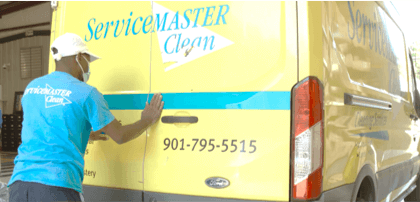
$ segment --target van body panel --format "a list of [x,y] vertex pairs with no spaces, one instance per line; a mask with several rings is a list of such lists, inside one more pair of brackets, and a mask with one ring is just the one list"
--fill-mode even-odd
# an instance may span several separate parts
[[[113,192],[129,200],[139,200],[140,195],[146,200],[171,200],[178,199],[232,201],[250,200],[263,201],[288,201],[292,191],[290,181],[291,90],[295,84],[310,76],[318,77],[324,88],[324,152],[322,193],[318,200],[354,199],[363,177],[373,177],[377,198],[381,201],[391,201],[400,197],[414,181],[419,170],[419,126],[411,117],[415,114],[412,95],[414,90],[403,33],[399,27],[394,13],[386,2],[246,2],[159,2],[118,2],[68,2],[60,2],[52,17],[51,43],[59,36],[67,32],[77,33],[87,42],[89,50],[102,58],[90,65],[92,74],[88,83],[103,93],[111,111],[122,124],[131,124],[139,119],[147,101],[156,93],[161,92],[165,103],[161,119],[138,138],[121,146],[112,141],[89,142],[85,154],[85,168],[84,187],[86,198],[102,200],[93,196],[101,192],[111,200]],[[49,73],[56,69],[52,57],[49,63]],[[370,168],[374,174],[366,176],[366,168]],[[371,104],[356,102],[367,99]],[[221,178],[226,181],[212,181],[213,178]]]
[[[137,33],[142,24],[136,16],[147,16],[151,15],[151,2],[124,2],[124,6],[120,6],[120,2],[101,2],[101,12],[92,12],[91,8],[95,8],[97,3],[93,2],[66,2],[67,11],[78,11],[76,12],[66,12],[66,20],[71,20],[81,23],[67,23],[64,32],[73,32],[80,35],[87,43],[90,51],[102,58],[95,61],[91,64],[91,75],[88,84],[92,85],[98,89],[102,94],[130,94],[149,93],[150,87],[150,44],[151,34],[142,32]],[[118,12],[114,9],[118,6]]]
[[[353,182],[359,171],[365,165],[370,165],[377,174],[379,199],[386,197],[394,190],[390,199],[394,199],[406,189],[389,188],[387,185],[399,179],[404,181],[400,185],[407,183],[417,172],[406,172],[414,169],[414,163],[404,163],[418,156],[417,146],[419,142],[412,139],[417,127],[409,117],[414,111],[410,96],[407,64],[403,37],[402,33],[385,11],[375,2],[324,2],[323,8],[327,11],[323,12],[324,42],[328,48],[324,49],[325,75],[325,115],[326,119],[325,140],[325,147],[334,153],[325,152],[324,170],[324,191],[332,188]],[[350,105],[345,102],[345,94],[359,96],[389,103],[393,106],[388,110],[371,107]],[[393,172],[381,172],[390,167]],[[380,45],[378,40],[382,40]],[[363,23],[360,19],[364,19]]]
[[[162,124],[151,128],[148,138],[145,166],[145,191],[200,196],[208,196],[224,198],[231,198],[277,200],[279,193],[287,196],[289,175],[267,175],[267,173],[289,173],[289,166],[284,166],[289,160],[289,154],[283,151],[290,148],[289,141],[273,141],[272,137],[281,140],[289,138],[288,131],[281,129],[288,126],[289,112],[285,111],[230,110],[211,110],[193,110],[187,111],[190,115],[198,117],[198,123],[188,125]],[[229,180],[230,185],[222,189],[215,189],[206,185],[205,180],[212,177],[221,177]],[[166,110],[161,116],[173,115],[178,112],[171,110]],[[212,139],[215,147],[209,146],[203,147],[205,140],[209,143]],[[270,117],[270,119],[263,119],[257,120],[251,117]],[[165,139],[171,145],[166,150]],[[249,145],[253,140],[256,150]],[[241,143],[245,139],[245,150]],[[231,144],[239,146],[235,153],[235,147]],[[265,158],[273,158],[277,161],[268,160]],[[264,182],[262,186],[258,184]],[[235,128],[234,130],[227,128]]]
[[[400,170],[406,174],[404,175],[399,176],[395,176],[389,180],[391,181],[391,180],[395,183],[390,183],[386,185],[386,187],[389,193],[385,194],[382,193],[386,193],[384,192],[378,192],[383,195],[379,197],[383,199],[382,201],[393,200],[394,200],[410,187],[417,178],[417,176],[412,176],[413,169],[412,169],[408,166],[400,165],[402,166],[395,167],[394,169],[390,169],[394,172]],[[405,164],[412,164],[415,162],[411,161],[407,161],[409,162],[405,162]],[[417,157],[416,160],[418,161]]]
[[[73,23],[74,27],[66,25],[66,29],[80,35],[86,41],[91,51],[102,58],[91,64],[91,77],[88,83],[103,93],[115,118],[123,124],[132,124],[140,118],[147,98],[138,106],[139,100],[131,100],[137,107],[133,108],[121,98],[125,95],[146,95],[150,90],[150,43],[151,34],[141,32],[137,34],[140,23],[134,16],[148,16],[152,14],[151,2],[125,2],[122,8],[118,2],[101,2],[101,12],[91,12],[91,8],[95,7],[95,2],[67,2],[67,11],[76,10],[80,12],[66,12],[66,18],[83,22],[83,26]],[[89,154],[85,154],[85,170],[97,171],[97,178],[86,177],[83,184],[90,185],[136,190],[143,190],[144,174],[143,169],[146,141],[146,132],[138,138],[120,146],[113,141],[100,141],[88,145]],[[134,48],[142,46],[146,48]],[[112,102],[115,98],[118,102]],[[68,14],[73,13],[74,17]],[[114,9],[118,7],[118,12]]]
[[[200,33],[195,34],[193,29],[171,30],[163,35],[159,32],[152,34],[152,64],[151,85],[152,93],[162,92],[165,103],[162,117],[174,116],[197,117],[197,123],[166,123],[160,122],[150,129],[147,142],[145,166],[145,192],[153,192],[183,195],[249,200],[276,200],[285,201],[289,199],[289,175],[284,173],[289,173],[290,127],[290,90],[297,81],[297,65],[296,2],[267,2],[263,6],[258,2],[191,2],[184,4],[177,2],[153,2],[154,13],[168,12],[168,19],[173,19],[176,12],[189,14],[188,9],[216,7],[216,13],[230,9],[225,16],[226,24],[202,27]],[[202,45],[191,48],[189,44],[175,56],[177,49],[170,46],[172,33],[180,38],[180,44],[203,37],[214,36],[215,51],[207,53]],[[205,184],[206,180],[213,177],[220,177],[229,181],[229,186],[222,189],[215,189]],[[193,60],[188,60],[188,56],[194,58],[194,50],[197,55],[207,54]],[[199,24],[205,20],[198,17]],[[211,140],[215,147],[209,146]],[[276,104],[285,102],[280,107]],[[162,41],[167,45],[162,47]]]
[[322,31],[322,6],[321,2],[309,1],[304,1],[300,2],[297,2],[298,34],[298,54],[299,62],[298,66],[299,70],[299,82],[309,76],[314,76],[318,78],[322,82],[324,82],[322,53],[323,55],[323,40],[321,40],[323,32]]
[[[199,15],[198,19],[192,17],[191,21],[197,20],[197,28],[191,25],[185,29],[175,29],[174,25],[166,25],[164,33],[159,31],[152,33],[152,92],[235,92],[258,91],[289,91],[296,81],[296,77],[292,77],[296,71],[296,21],[293,10],[286,9],[296,5],[286,2],[268,2],[262,7],[259,2],[191,2],[185,3],[160,1],[153,3],[153,11],[155,15],[160,13],[167,12],[167,24],[173,19],[176,13],[184,13],[190,18],[190,10],[205,8],[211,12],[216,8],[214,14],[219,13],[223,14],[224,23],[215,15],[207,20],[213,19],[213,25],[204,27],[205,15]],[[180,27],[187,26],[186,17],[180,16],[179,21]],[[250,16],[250,12],[257,13]],[[184,44],[185,48],[179,48]]]
[[[91,76],[88,83],[103,93],[115,118],[123,124],[130,124],[138,120],[144,107],[146,99],[142,105],[134,105],[139,107],[134,108],[129,106],[136,104],[137,100],[115,102],[112,98],[119,99],[123,95],[143,94],[147,95],[150,89],[150,34],[140,33],[134,36],[132,27],[127,27],[131,11],[133,16],[147,16],[152,14],[151,2],[124,2],[124,7],[118,2],[101,2],[99,9],[96,2],[59,2],[59,5],[53,16],[51,42],[57,37],[67,32],[75,33],[82,37],[88,45],[90,51],[102,58],[90,64]],[[143,190],[143,161],[146,143],[146,137],[144,133],[138,138],[124,145],[118,145],[113,140],[105,141],[89,142],[85,153],[84,184],[89,185],[136,190]],[[55,70],[55,64],[50,58],[50,72]],[[135,19],[130,19],[131,23],[135,23]],[[91,9],[98,7],[98,11]],[[147,48],[134,48],[143,46]],[[109,95],[114,95],[110,100]]]
[[[171,193],[248,199],[289,200],[289,176],[281,173],[289,173],[290,127],[290,90],[297,81],[297,41],[296,2],[269,2],[262,8],[258,2],[152,2],[130,2],[116,12],[117,2],[103,2],[99,13],[88,9],[95,6],[93,2],[66,2],[60,4],[54,16],[54,33],[58,36],[67,32],[73,32],[85,39],[91,51],[102,58],[91,64],[92,75],[88,83],[102,92],[117,120],[124,124],[132,123],[140,117],[146,100],[150,100],[153,93],[161,92],[166,103],[162,116],[198,116],[198,122],[191,124],[180,123],[166,124],[160,121],[145,134],[125,145],[118,145],[111,141],[97,142],[87,145],[84,185],[137,190],[160,191]],[[165,138],[173,139],[185,136],[185,146],[195,138],[207,140],[206,150],[200,151],[200,141],[194,151],[175,151],[173,145],[167,150],[163,150]],[[231,184],[226,189],[215,189],[206,185],[205,179],[218,176],[227,178]],[[189,176],[169,174],[174,172],[189,173]],[[214,152],[209,152],[211,139],[215,147]],[[262,164],[266,171],[254,173]],[[115,58],[123,51],[124,59]],[[230,148],[222,153],[224,143]],[[113,152],[109,155],[104,155],[111,147]],[[276,136],[280,141],[273,141],[269,138]],[[261,15],[248,15],[254,11]],[[261,180],[265,182],[264,186],[258,185]],[[145,160],[143,176],[143,162],[146,150]],[[232,153],[235,144],[237,149]],[[175,181],[179,186],[173,186]]]
[[[85,154],[85,176],[83,184],[87,185],[134,190],[143,190],[143,184],[144,180],[143,173],[143,164],[146,142],[146,132],[139,137],[123,145],[119,145],[112,140],[104,141],[89,141]],[[139,117],[141,117],[141,110],[110,110],[113,114],[123,125],[130,124]]]

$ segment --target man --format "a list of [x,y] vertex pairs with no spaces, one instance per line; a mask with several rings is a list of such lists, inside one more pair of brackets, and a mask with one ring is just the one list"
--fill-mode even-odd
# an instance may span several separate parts
[[[140,136],[143,132],[160,118],[163,107],[162,97],[160,93],[154,95],[150,103],[147,103],[140,120],[133,124],[124,126],[119,123],[110,112],[102,94],[95,88],[86,84],[90,74],[89,63],[95,61],[98,57],[89,52],[86,45],[78,35],[67,33],[55,39],[51,47],[51,52],[56,64],[56,71],[32,81],[26,88],[22,101],[24,120],[22,124],[22,143],[18,150],[18,154],[14,161],[15,165],[13,174],[8,184],[10,196],[10,202],[19,201],[83,201],[82,188],[84,162],[83,158],[89,137],[93,140],[107,140],[99,135],[102,131],[109,135],[117,144],[123,144]],[[91,133],[92,129],[97,132]]]

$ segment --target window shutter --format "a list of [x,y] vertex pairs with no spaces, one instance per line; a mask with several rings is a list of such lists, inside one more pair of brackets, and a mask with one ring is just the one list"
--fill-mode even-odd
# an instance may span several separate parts
[[36,47],[38,48],[31,48],[31,76],[32,78],[36,78],[42,76],[42,60],[41,51],[41,47]]
[[20,50],[21,68],[21,78],[23,79],[30,78],[34,78],[42,76],[42,56],[41,47],[35,47],[33,48],[24,48]]
[[31,53],[29,48],[27,49],[22,49],[20,50],[21,62],[21,78],[24,79],[29,78],[31,77],[30,66],[30,53]]

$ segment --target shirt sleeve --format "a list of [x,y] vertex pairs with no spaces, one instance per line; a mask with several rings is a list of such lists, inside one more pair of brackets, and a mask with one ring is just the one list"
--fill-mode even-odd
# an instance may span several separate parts
[[101,129],[113,121],[115,118],[111,112],[110,111],[107,103],[102,94],[95,88],[90,92],[90,93],[85,102],[84,109],[91,125],[93,129],[93,131],[97,131]]

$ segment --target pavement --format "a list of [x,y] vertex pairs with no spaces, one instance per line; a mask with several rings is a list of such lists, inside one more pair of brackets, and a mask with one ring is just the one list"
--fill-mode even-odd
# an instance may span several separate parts
[[0,182],[7,183],[8,183],[13,172],[14,165],[13,161],[17,154],[17,152],[4,152],[2,151],[0,152],[1,156],[1,167],[0,178]]

